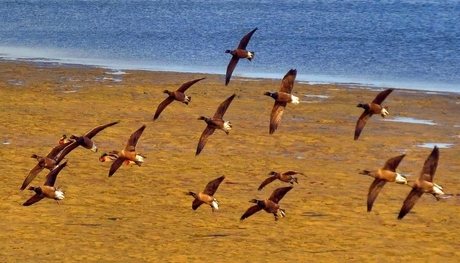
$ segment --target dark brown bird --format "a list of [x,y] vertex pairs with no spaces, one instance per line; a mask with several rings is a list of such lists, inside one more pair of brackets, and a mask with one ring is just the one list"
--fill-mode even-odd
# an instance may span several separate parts
[[380,169],[372,171],[366,170],[359,173],[361,174],[370,176],[376,178],[371,185],[368,192],[367,207],[367,211],[371,212],[373,204],[378,195],[386,183],[387,182],[395,182],[399,184],[407,184],[407,180],[406,177],[398,173],[396,173],[396,169],[402,160],[405,156],[405,154],[387,160],[383,167]]
[[198,120],[203,120],[206,122],[207,126],[203,132],[200,138],[197,148],[196,152],[196,156],[200,154],[206,143],[209,137],[216,129],[220,129],[224,131],[228,135],[229,131],[231,130],[232,126],[231,122],[222,120],[227,109],[234,98],[237,94],[233,94],[223,102],[220,105],[212,118],[207,118],[203,116],[199,116]]
[[388,108],[389,107],[385,107],[381,106],[381,104],[385,99],[393,90],[394,89],[388,89],[379,93],[373,101],[369,103],[363,104],[358,104],[357,107],[365,108],[364,109],[364,111],[357,121],[355,131],[354,140],[358,139],[365,125],[374,113],[375,114],[380,114],[383,118],[388,115],[389,115]]
[[264,95],[272,97],[275,101],[274,105],[271,112],[270,121],[269,133],[272,134],[275,132],[279,125],[287,103],[299,104],[300,102],[299,98],[291,94],[296,76],[297,72],[295,69],[291,69],[283,78],[279,92],[265,92]]
[[37,187],[29,187],[28,190],[35,191],[35,194],[24,203],[23,206],[29,206],[41,200],[46,197],[55,200],[59,203],[60,200],[64,199],[65,195],[62,191],[55,187],[54,186],[58,173],[67,165],[67,161],[59,165],[48,174],[45,181],[44,185]]
[[136,147],[139,140],[143,132],[147,125],[143,125],[131,135],[125,147],[125,149],[120,152],[116,152],[118,156],[113,162],[110,168],[109,175],[107,176],[111,177],[117,170],[125,161],[131,161],[140,166],[143,162],[144,157],[141,155],[136,153]]
[[226,80],[225,85],[228,85],[229,82],[233,72],[240,58],[241,59],[248,59],[250,62],[254,57],[254,52],[250,52],[246,50],[246,48],[252,36],[257,29],[258,28],[255,28],[241,39],[239,44],[237,48],[233,50],[226,50],[225,53],[229,53],[233,56],[232,57],[227,67],[226,76]]
[[303,173],[292,170],[289,170],[289,171],[282,173],[281,174],[274,171],[272,171],[269,173],[270,177],[269,177],[260,185],[258,189],[259,191],[268,184],[272,182],[277,179],[281,181],[286,182],[291,184],[298,183],[298,179],[293,175],[300,174],[304,175]]
[[190,195],[194,197],[194,201],[192,203],[192,209],[195,210],[203,203],[208,204],[212,208],[212,212],[219,209],[219,203],[215,197],[213,196],[221,183],[225,178],[225,176],[222,176],[218,178],[213,180],[208,183],[203,191],[198,193],[198,194],[195,193],[190,191],[185,194]]
[[439,202],[439,196],[444,195],[443,188],[439,185],[433,182],[433,178],[436,171],[439,158],[439,150],[437,146],[435,146],[430,155],[425,162],[419,178],[413,181],[408,181],[407,185],[411,187],[412,189],[408,196],[407,196],[399,213],[398,218],[400,220],[413,208],[416,203],[424,193],[431,193]]
[[79,146],[81,146],[94,152],[97,152],[97,148],[96,144],[92,141],[92,138],[98,134],[98,133],[106,128],[114,125],[120,122],[118,121],[110,123],[104,125],[98,126],[94,128],[84,135],[80,137],[73,135],[70,136],[70,140],[73,140],[71,144],[64,148],[58,158],[56,162],[58,165],[62,159],[73,150]]
[[158,107],[154,115],[153,120],[155,121],[159,116],[164,109],[175,100],[183,103],[187,105],[191,101],[191,97],[186,95],[185,91],[194,84],[199,81],[204,79],[206,78],[199,78],[201,79],[196,79],[185,83],[175,91],[171,91],[165,90],[162,92],[168,94],[168,97],[161,102]]
[[281,217],[285,217],[285,210],[281,209],[278,203],[284,196],[284,195],[294,187],[282,187],[284,188],[279,188],[275,190],[269,198],[264,200],[259,200],[253,199],[248,202],[257,204],[248,209],[242,216],[239,220],[243,220],[246,218],[263,209],[268,213],[272,213],[275,217],[275,221],[277,221],[279,216]]
[[30,157],[37,159],[38,163],[38,164],[33,167],[29,172],[29,173],[26,177],[20,189],[21,191],[25,189],[41,171],[45,168],[49,169],[50,171],[54,169],[56,166],[56,161],[58,156],[63,149],[68,146],[71,142],[67,142],[67,143],[57,145],[44,157],[38,156],[34,154]]

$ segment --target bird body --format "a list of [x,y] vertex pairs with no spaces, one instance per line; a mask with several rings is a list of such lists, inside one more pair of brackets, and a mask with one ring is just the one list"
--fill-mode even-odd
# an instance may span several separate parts
[[56,160],[52,158],[50,158],[46,156],[42,157],[35,154],[34,153],[31,157],[31,158],[35,158],[38,162],[39,166],[46,168],[50,170],[54,168],[56,164]]
[[366,113],[376,114],[380,114],[383,117],[389,115],[388,108],[389,107],[384,107],[378,104],[374,103],[370,102],[372,103],[362,104],[358,104],[357,107],[360,107],[364,109]]
[[[115,150],[108,153],[102,153],[100,157],[99,158],[100,162],[114,162],[118,157],[119,153],[120,152]],[[129,160],[125,160],[124,164],[129,165],[140,164],[144,162],[144,158],[146,158],[147,157],[139,153],[136,153],[136,158],[135,156],[136,161]]]
[[298,97],[288,93],[282,92],[265,92],[264,95],[272,97],[276,102],[285,103],[289,103],[298,104],[300,103],[300,99]]
[[217,118],[207,118],[203,116],[201,116],[197,119],[200,120],[204,120],[208,126],[209,127],[215,129],[219,129],[223,131],[227,134],[229,134],[229,132],[232,128],[232,126],[231,122],[222,120],[223,119]]
[[399,165],[402,160],[405,156],[405,154],[399,156],[393,157],[386,161],[383,167],[377,170],[369,171],[371,170],[364,170],[359,174],[367,175],[371,177],[375,178],[368,191],[367,207],[367,211],[371,212],[373,204],[377,197],[380,192],[387,182],[395,182],[399,184],[407,184],[407,180],[406,177],[396,172],[396,169]]
[[187,192],[186,194],[194,197],[194,201],[192,203],[192,209],[195,210],[203,203],[207,204],[212,208],[212,212],[219,209],[219,203],[215,197],[214,196],[215,193],[219,186],[225,178],[225,176],[221,176],[221,177],[215,179],[209,182],[208,183],[203,191],[198,193],[198,194],[191,191]]
[[254,57],[254,53],[246,50],[240,49],[236,49],[234,50],[226,50],[225,53],[229,53],[233,56],[237,57],[241,59],[247,59],[251,61]]
[[379,93],[372,102],[362,104],[358,104],[357,107],[363,108],[364,111],[359,118],[356,123],[354,138],[354,140],[358,140],[359,137],[364,127],[373,114],[379,114],[383,117],[389,115],[388,107],[383,107],[381,104],[386,98],[394,89],[388,89]]
[[63,162],[65,163],[59,165],[54,169],[47,175],[45,183],[41,186],[37,187],[29,187],[28,190],[34,191],[35,195],[28,199],[22,206],[29,206],[43,199],[44,198],[48,198],[53,199],[59,202],[61,200],[65,198],[64,192],[54,186],[58,174],[67,164],[67,162]]
[[143,125],[131,135],[125,147],[122,151],[113,151],[112,155],[113,154],[117,156],[117,157],[113,162],[110,168],[108,176],[111,177],[118,169],[123,163],[127,161],[133,161],[136,165],[140,166],[144,161],[144,156],[136,153],[136,147],[141,135],[146,127],[146,125]]
[[361,174],[368,175],[376,179],[384,180],[388,182],[395,182],[401,184],[407,184],[407,178],[404,176],[396,172],[384,169],[380,169],[373,171],[365,170],[359,173]]
[[270,117],[269,134],[273,134],[277,129],[280,123],[282,116],[287,105],[287,103],[299,104],[301,99],[291,94],[296,76],[297,72],[295,69],[291,69],[283,78],[279,92],[265,92],[264,95],[271,97],[275,100],[271,113]]
[[270,177],[269,177],[262,182],[258,189],[259,191],[263,188],[268,184],[278,179],[278,180],[292,184],[297,183],[298,185],[298,179],[293,175],[300,174],[304,175],[303,173],[292,170],[290,170],[288,171],[283,173],[279,173],[274,171],[272,171],[269,173]]
[[70,139],[75,141],[78,145],[90,150],[97,153],[98,149],[95,143],[89,138],[85,136],[77,137],[79,136],[72,135],[71,134]]
[[210,205],[213,211],[219,209],[219,204],[216,198],[212,196],[205,194],[201,192],[197,194],[193,192],[189,192],[189,195],[193,196],[195,199],[194,204],[192,204],[192,207],[195,211],[198,206],[199,206],[198,203],[202,204],[203,203]]
[[168,97],[163,100],[158,106],[153,118],[154,122],[157,119],[165,108],[174,101],[178,101],[183,103],[187,105],[191,102],[191,97],[186,95],[185,92],[186,90],[199,81],[200,81],[206,78],[201,78],[190,81],[189,81],[181,85],[178,89],[174,91],[165,90],[162,92],[168,94]]
[[35,158],[38,162],[29,172],[24,181],[20,189],[21,191],[25,189],[42,170],[46,168],[50,170],[50,171],[56,167],[57,163],[57,159],[58,157],[61,153],[71,142],[66,142],[68,143],[59,144],[52,149],[46,156],[42,157],[35,154],[32,155],[31,158]]
[[257,29],[258,28],[255,28],[247,34],[241,39],[239,44],[237,48],[233,50],[225,50],[225,53],[228,53],[232,55],[232,57],[227,67],[225,85],[227,86],[230,81],[230,79],[235,68],[240,58],[241,59],[248,59],[250,62],[254,57],[254,52],[247,51],[246,48],[252,36]]
[[100,157],[99,158],[100,162],[111,162],[115,161],[118,157],[118,155],[113,153],[102,153]]
[[404,201],[398,217],[400,221],[407,213],[409,213],[416,203],[421,197],[425,193],[432,194],[439,202],[439,196],[444,195],[443,188],[439,185],[433,182],[433,178],[437,168],[439,157],[439,149],[436,145],[429,156],[426,160],[422,169],[421,174],[418,179],[408,181],[407,185],[413,188]]
[[[79,136],[71,135],[70,138],[72,141],[68,146],[63,149],[56,162],[58,165],[62,159],[73,150],[79,146],[81,146],[94,152],[98,151],[96,144],[93,142],[92,138],[98,134],[98,133],[106,128],[114,125],[119,123],[119,121],[114,122],[110,123],[104,125],[98,126],[94,128],[82,136]],[[67,138],[67,136],[63,134],[63,138]],[[64,141],[62,138],[60,142]]]
[[59,141],[59,144],[64,144],[69,142],[73,142],[74,141],[69,138],[64,134]]
[[196,156],[200,154],[206,143],[210,135],[212,135],[217,128],[223,131],[228,135],[230,130],[233,128],[231,122],[223,120],[223,117],[230,104],[236,95],[237,94],[233,94],[223,102],[219,106],[212,118],[208,118],[203,116],[199,116],[198,120],[204,120],[207,125],[205,129],[201,134],[200,139],[198,143],[196,152]]
[[276,222],[279,217],[285,217],[285,210],[280,208],[279,201],[283,198],[286,193],[290,191],[294,187],[283,187],[275,190],[272,194],[268,199],[262,200],[253,199],[248,202],[257,204],[248,209],[240,218],[241,221],[249,217],[258,211],[263,210],[274,215]]

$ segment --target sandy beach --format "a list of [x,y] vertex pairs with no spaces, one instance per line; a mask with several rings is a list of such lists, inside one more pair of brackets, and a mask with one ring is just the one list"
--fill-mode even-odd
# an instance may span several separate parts
[[[373,116],[357,141],[353,140],[356,121],[363,111],[355,105],[372,101],[382,89],[361,87],[354,85],[314,85],[296,82],[292,93],[302,99],[299,105],[288,104],[278,130],[269,136],[269,118],[274,99],[262,95],[266,91],[278,91],[284,72],[279,72],[279,79],[248,79],[233,77],[228,87],[224,85],[224,76],[167,72],[135,71],[118,72],[107,69],[70,65],[0,61],[0,68],[0,152],[3,164],[0,175],[2,190],[0,237],[0,262],[80,261],[176,262],[457,262],[460,257],[459,232],[460,172],[460,94],[397,89],[382,103],[389,108],[390,115],[384,120],[379,116]],[[98,133],[94,140],[100,150],[97,154],[80,147],[67,155],[68,164],[55,181],[67,194],[59,206],[54,200],[45,199],[29,207],[21,206],[34,192],[18,190],[28,172],[36,163],[31,154],[46,155],[64,134],[83,135],[94,127],[114,121],[121,122]],[[453,197],[438,201],[426,193],[403,220],[396,220],[403,201],[411,190],[408,186],[388,183],[377,198],[372,212],[366,212],[367,191],[374,178],[359,174],[362,169],[380,169],[386,160],[401,154],[407,154],[397,170],[411,179],[417,178],[432,148],[431,144],[441,146],[439,163],[434,181]],[[241,215],[252,205],[248,200],[268,198],[275,188],[290,185],[276,180],[258,192],[258,187],[271,171],[282,172],[295,169],[306,174],[298,176],[299,183],[279,202],[287,215],[275,223],[273,215],[262,211],[240,222]],[[124,165],[109,179],[108,174],[110,164],[97,160],[102,152],[123,149],[130,135],[143,124],[147,125],[138,145],[138,151],[147,157],[142,167]],[[196,119],[201,115],[211,117],[219,104],[234,93],[238,94],[223,117],[234,125],[228,136],[218,129],[210,138],[199,156],[194,156],[198,141],[207,124]],[[193,198],[183,194],[187,191],[202,191],[208,182],[222,175],[227,176],[215,194],[221,208],[212,214],[210,206],[203,205],[195,211],[191,208]],[[173,101],[155,122],[151,121],[157,106],[166,96],[162,90],[175,90],[184,82],[206,76],[186,92],[192,99],[189,106]],[[43,170],[31,184],[35,186],[43,184],[48,170]]]

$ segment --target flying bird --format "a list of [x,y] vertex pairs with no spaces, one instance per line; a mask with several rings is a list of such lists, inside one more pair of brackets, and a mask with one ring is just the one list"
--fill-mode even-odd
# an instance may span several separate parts
[[59,165],[48,174],[45,181],[44,185],[37,187],[30,187],[27,189],[35,192],[35,194],[24,203],[23,206],[29,206],[41,200],[46,197],[55,200],[59,203],[60,200],[64,199],[65,195],[62,191],[54,186],[58,173],[67,165],[67,161]]
[[103,152],[99,158],[99,161],[102,162],[111,162],[115,161],[118,157],[118,153],[119,152],[115,153],[113,151],[108,153]]
[[198,120],[203,120],[206,122],[207,126],[204,131],[203,131],[198,144],[196,152],[196,156],[200,154],[206,143],[210,135],[212,135],[216,129],[220,129],[224,131],[228,135],[229,131],[231,130],[232,126],[231,122],[222,120],[227,109],[234,98],[237,94],[233,94],[223,102],[220,105],[212,118],[207,118],[203,116],[199,116]]
[[299,98],[291,94],[296,76],[297,72],[296,69],[291,69],[283,78],[279,92],[265,92],[264,95],[272,97],[275,101],[274,105],[271,112],[270,120],[269,133],[272,134],[275,132],[279,125],[287,103],[299,104],[300,102]]
[[373,101],[368,103],[362,104],[358,104],[357,107],[365,108],[364,109],[364,111],[357,121],[355,131],[354,140],[358,140],[359,137],[365,125],[374,113],[375,114],[380,114],[383,118],[388,115],[389,115],[388,108],[389,107],[385,107],[381,106],[381,104],[386,98],[393,90],[394,89],[388,89],[379,93]]
[[158,107],[154,115],[153,120],[155,121],[160,115],[165,108],[175,100],[183,103],[187,105],[191,100],[191,96],[189,96],[185,95],[185,91],[194,84],[199,81],[204,79],[206,78],[200,78],[185,83],[175,91],[171,91],[165,90],[162,92],[168,94],[168,97],[161,102]]
[[257,29],[258,28],[255,28],[241,39],[239,44],[237,48],[233,50],[226,50],[225,53],[229,53],[233,56],[232,57],[227,67],[226,76],[226,80],[225,85],[227,86],[230,81],[230,79],[235,68],[240,58],[241,59],[248,59],[250,62],[254,57],[254,52],[250,52],[246,50],[246,48],[252,36]]
[[219,209],[219,203],[215,197],[214,196],[215,193],[219,186],[225,178],[225,176],[222,176],[218,178],[213,180],[208,183],[203,191],[198,193],[198,194],[195,193],[190,191],[185,194],[190,195],[194,197],[194,201],[192,203],[192,209],[195,210],[203,203],[208,204],[212,208],[212,212]]
[[143,125],[131,135],[125,147],[125,149],[120,152],[116,152],[118,157],[113,162],[110,168],[109,175],[107,176],[111,177],[123,163],[123,162],[127,161],[131,161],[138,165],[140,167],[144,160],[144,157],[136,153],[136,147],[139,140],[143,132],[147,125]]
[[289,171],[282,173],[281,174],[274,171],[272,171],[269,173],[270,177],[269,177],[265,180],[262,183],[259,187],[258,189],[259,191],[268,184],[272,182],[277,179],[281,181],[291,183],[289,184],[294,184],[294,182],[298,184],[298,179],[293,175],[300,174],[304,175],[303,173],[292,170],[289,170]]
[[75,140],[71,140],[71,139],[67,137],[68,136],[64,134],[64,136],[63,134],[60,140],[59,139],[59,144],[64,144],[69,142],[73,142]]
[[[103,152],[99,158],[100,163],[101,162],[113,162],[118,158],[119,152],[119,151],[114,150],[107,153]],[[147,157],[139,153],[136,153],[136,160],[142,160]],[[137,163],[135,161],[127,160],[126,160],[123,162],[127,165],[133,165]]]
[[372,171],[368,170],[364,170],[359,174],[367,175],[375,178],[370,187],[368,192],[367,207],[367,211],[371,212],[373,204],[378,195],[387,182],[395,182],[399,184],[407,184],[407,180],[406,177],[398,173],[396,173],[396,169],[402,160],[405,156],[405,154],[387,160],[383,167],[380,169]]
[[21,191],[25,189],[41,171],[45,168],[49,169],[50,171],[54,169],[57,165],[56,161],[58,156],[63,149],[68,146],[71,142],[67,142],[67,143],[57,145],[44,157],[38,156],[34,154],[30,157],[37,159],[38,163],[30,170],[23,183],[20,189]]
[[282,187],[284,188],[279,188],[275,190],[269,198],[264,200],[259,200],[253,199],[248,202],[257,204],[248,209],[241,217],[240,220],[244,220],[246,218],[263,209],[268,213],[272,213],[275,217],[275,221],[277,221],[279,217],[285,217],[285,210],[280,208],[278,202],[283,198],[285,194],[294,187]]
[[437,146],[435,146],[430,155],[425,162],[419,178],[415,180],[406,182],[412,189],[411,191],[404,201],[402,207],[398,216],[399,221],[413,208],[416,203],[424,193],[431,193],[439,202],[439,196],[444,195],[443,188],[432,181],[438,164],[439,156],[439,150]]
[[[73,150],[79,146],[81,146],[94,152],[97,152],[97,148],[96,144],[92,141],[92,138],[98,134],[98,133],[106,128],[114,125],[120,122],[118,121],[110,123],[104,125],[98,126],[94,128],[84,135],[80,137],[73,135],[69,136],[72,141],[73,142],[63,149],[56,162],[58,165],[62,159]],[[60,142],[64,143],[65,141],[66,135],[63,135],[63,137]]]

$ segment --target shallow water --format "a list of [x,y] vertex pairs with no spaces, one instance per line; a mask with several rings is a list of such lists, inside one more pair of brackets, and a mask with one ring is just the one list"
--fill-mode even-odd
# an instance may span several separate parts
[[458,39],[460,32],[460,3],[456,1],[350,1],[329,0],[325,1],[222,1],[210,4],[206,1],[115,1],[30,1],[0,1],[0,57],[25,58],[37,61],[51,61],[103,66],[118,69],[141,69],[163,71],[196,72],[224,74],[230,56],[223,51],[236,47],[242,36],[254,28],[258,28],[247,48],[256,54],[254,61],[240,61],[235,71],[235,76],[273,78],[280,78],[291,68],[298,69],[298,80],[313,83],[347,83],[359,86],[366,85],[460,92],[460,43]]
[[410,117],[396,117],[392,119],[388,118],[383,119],[383,121],[398,122],[410,123],[417,124],[434,125],[438,125],[438,124],[433,122],[433,120],[423,120]]
[[437,146],[439,148],[449,148],[453,147],[453,144],[451,143],[425,143],[421,144],[416,144],[416,146],[426,148],[434,148],[432,147]]
[[330,97],[326,95],[313,95],[307,94],[303,96],[306,96],[304,97],[311,98],[320,98],[325,99]]

